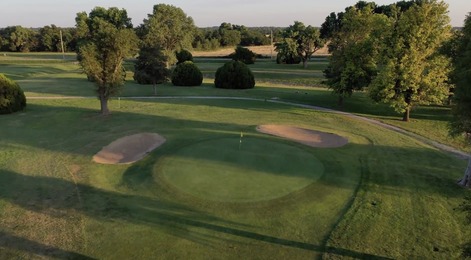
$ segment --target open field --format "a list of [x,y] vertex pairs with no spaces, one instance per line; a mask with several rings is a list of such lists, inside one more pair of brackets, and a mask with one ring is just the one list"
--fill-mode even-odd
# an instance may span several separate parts
[[[224,57],[234,52],[234,48],[232,47],[228,47],[230,48],[224,48],[213,51],[193,51],[193,55],[196,57]],[[274,46],[273,47],[268,45],[269,46],[251,46],[246,48],[248,48],[255,53],[266,57],[271,57],[276,60],[277,51],[276,53]],[[327,55],[328,51],[327,46],[316,52],[316,55]]]
[[[44,63],[39,55],[20,56],[14,60],[0,56],[0,71],[18,82],[29,98],[26,111],[0,117],[0,259],[20,258],[139,259],[279,259],[346,258],[453,259],[459,257],[459,247],[469,236],[462,214],[455,210],[467,192],[454,184],[466,167],[466,162],[405,135],[346,116],[266,101],[275,100],[335,108],[336,98],[321,84],[320,74],[327,61],[322,57],[314,59],[306,71],[297,66],[277,65],[264,60],[251,67],[259,81],[255,89],[241,91],[213,89],[211,74],[225,61],[201,58],[196,60],[206,76],[203,86],[190,88],[165,85],[158,87],[158,99],[134,99],[135,96],[152,97],[153,87],[127,83],[120,97],[109,104],[112,115],[104,118],[98,115],[99,103],[94,96],[93,85],[86,81],[74,62],[54,59]],[[342,110],[390,123],[431,139],[459,147],[458,140],[451,140],[446,136],[447,107],[422,107],[413,112],[411,124],[402,123],[397,115],[386,106],[369,102],[361,92],[348,99]],[[152,132],[161,134],[167,141],[143,160],[129,165],[103,165],[92,162],[92,157],[104,146],[121,137],[143,132]],[[292,125],[335,134],[348,138],[348,145],[337,148],[315,148],[255,131],[260,124]],[[257,98],[253,100],[220,99],[216,97]],[[186,96],[214,97],[210,99],[183,98]],[[44,97],[66,97],[62,99],[48,99]]]

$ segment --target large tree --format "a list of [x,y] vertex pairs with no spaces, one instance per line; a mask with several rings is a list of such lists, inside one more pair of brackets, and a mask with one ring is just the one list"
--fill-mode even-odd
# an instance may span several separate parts
[[87,77],[96,84],[98,97],[101,105],[101,113],[105,115],[109,114],[108,103],[109,98],[117,93],[124,83],[125,75],[125,70],[123,64],[124,58],[132,55],[137,52],[138,39],[133,30],[130,18],[128,18],[126,10],[113,7],[108,9],[97,7],[88,15],[84,12],[77,14],[76,21],[77,30],[80,36],[78,51],[78,56],[80,64]]
[[392,9],[390,34],[383,42],[378,74],[369,87],[370,96],[375,100],[388,103],[398,112],[403,113],[403,121],[409,121],[410,111],[414,106],[435,103],[441,103],[447,98],[450,87],[448,80],[450,59],[439,53],[439,49],[449,35],[450,30],[447,4],[442,1],[432,0],[415,1],[410,8],[403,12],[393,5]]
[[[464,135],[466,141],[468,145],[471,145],[471,66],[471,12],[466,18],[464,27],[461,34],[457,35],[458,42],[457,51],[460,55],[455,56],[453,60],[454,69],[453,72],[453,80],[455,84],[454,99],[452,110],[453,118],[450,124],[450,133],[454,136]],[[468,166],[463,177],[458,183],[466,187],[471,187],[471,157],[469,160]]]
[[161,48],[167,59],[168,66],[176,62],[175,51],[182,49],[190,49],[196,30],[193,19],[185,14],[182,9],[171,5],[163,4],[157,4],[159,5],[154,5],[152,14],[148,14],[148,18],[144,20],[143,24],[138,29],[138,33],[143,41],[143,45],[150,48]]
[[296,21],[295,20],[294,24],[285,29],[283,33],[284,43],[285,41],[287,46],[291,46],[290,42],[294,42],[296,47],[296,53],[303,63],[303,67],[307,69],[307,62],[315,52],[324,46],[324,40],[320,37],[320,33],[319,29],[311,26],[310,25],[306,27],[302,22]]
[[153,84],[154,94],[155,95],[157,94],[157,90],[156,85],[163,83],[167,81],[170,75],[170,71],[166,67],[166,58],[163,54],[161,48],[151,47],[144,47],[140,49],[138,57],[135,64],[135,68],[134,79],[140,84]]
[[235,26],[234,26],[229,23],[224,22],[219,26],[218,30],[221,46],[235,46],[241,43],[241,32],[245,29],[241,26],[238,27],[239,30],[236,30]]
[[38,50],[41,51],[56,52],[60,52],[64,49],[65,52],[69,44],[72,40],[72,34],[70,29],[66,29],[60,28],[53,24],[45,26],[39,30],[39,45]]
[[324,46],[325,42],[320,36],[319,29],[311,26],[305,27],[300,35],[297,40],[299,45],[298,49],[298,54],[301,58],[303,63],[303,67],[307,69],[307,63],[311,58],[313,54]]
[[338,97],[339,106],[341,106],[345,97],[351,96],[353,92],[362,90],[370,84],[377,71],[377,62],[380,42],[384,41],[389,24],[388,18],[384,15],[374,13],[374,4],[369,4],[360,8],[355,7],[348,8],[343,15],[342,22],[343,26],[336,29],[330,37],[331,41],[329,45],[332,55],[330,56],[329,65],[324,72],[329,86]]
[[326,17],[324,22],[321,26],[320,30],[320,34],[321,38],[326,39],[331,39],[335,33],[339,31],[341,27],[341,22],[344,14],[345,13],[341,12],[337,14],[333,12]]

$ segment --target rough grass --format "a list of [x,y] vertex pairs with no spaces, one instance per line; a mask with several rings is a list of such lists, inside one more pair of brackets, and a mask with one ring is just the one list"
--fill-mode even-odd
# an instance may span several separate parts
[[[348,258],[394,258],[451,259],[459,257],[459,247],[469,237],[460,212],[454,210],[467,192],[457,187],[455,182],[461,175],[466,163],[403,135],[343,116],[261,101],[177,99],[141,100],[123,99],[110,102],[112,115],[104,118],[98,115],[99,101],[91,99],[38,100],[29,99],[26,111],[0,117],[0,254],[0,258],[94,258],[105,259],[130,258],[147,259],[154,258],[231,259],[252,258],[265,259]],[[323,149],[309,148],[274,137],[265,137],[275,142],[304,149],[323,163],[325,174],[317,181],[288,195],[271,200],[240,203],[215,201],[189,195],[168,184],[159,171],[159,160],[199,141],[238,136],[242,130],[249,136],[260,135],[255,130],[255,125],[272,123],[293,125],[335,133],[349,138],[350,144],[338,149]],[[28,96],[90,96],[94,86],[78,77],[76,64],[64,62],[38,64],[6,63],[0,62],[0,71],[14,75]],[[264,82],[253,90],[241,91],[216,90],[208,80],[204,86],[196,88],[174,88],[169,85],[159,86],[159,95],[180,96],[184,95],[250,97],[281,100],[317,105],[335,107],[335,98],[325,88],[279,85]],[[102,165],[91,163],[91,157],[103,146],[120,137],[140,132],[158,132],[167,138],[166,144],[138,163],[131,165]],[[447,108],[437,107],[419,108],[413,122],[404,126],[387,106],[370,103],[361,93],[346,101],[344,110],[392,122],[427,136],[444,136],[443,127],[448,119]],[[152,95],[152,87],[130,84],[126,85],[122,95]],[[221,157],[209,156],[208,163],[221,163]],[[285,77],[295,78],[300,75],[285,73]],[[423,130],[423,126],[431,126],[435,131]],[[48,78],[49,82],[41,82],[41,78]]]

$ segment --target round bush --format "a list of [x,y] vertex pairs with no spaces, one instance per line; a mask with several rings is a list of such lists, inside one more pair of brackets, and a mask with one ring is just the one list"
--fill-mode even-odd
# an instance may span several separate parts
[[177,64],[177,65],[186,61],[193,61],[193,57],[190,51],[182,49],[184,50],[182,50],[178,52],[176,52]]
[[215,76],[215,85],[217,88],[234,89],[245,89],[254,88],[255,84],[254,76],[250,69],[243,62],[237,61],[232,61],[227,63],[218,69]]
[[189,61],[185,61],[185,62],[178,64],[174,70],[172,74],[172,84],[176,86],[199,86],[201,85],[203,80],[203,76],[200,70],[193,62]]
[[0,114],[7,114],[22,110],[26,107],[26,98],[23,91],[16,82],[11,80],[2,74],[0,74]]

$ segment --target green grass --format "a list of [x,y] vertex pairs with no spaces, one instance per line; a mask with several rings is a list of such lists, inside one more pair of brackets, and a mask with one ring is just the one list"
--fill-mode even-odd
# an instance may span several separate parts
[[155,173],[183,192],[199,198],[224,202],[243,202],[269,200],[285,196],[302,189],[319,179],[324,173],[324,166],[312,153],[294,146],[267,140],[262,136],[254,137],[245,135],[242,143],[236,132],[231,138],[217,138],[195,143],[178,150],[158,161]]
[[[91,99],[40,100],[29,99],[26,111],[0,117],[0,255],[2,259],[60,258],[139,259],[208,259],[281,259],[344,258],[459,259],[460,245],[468,240],[469,230],[463,223],[464,216],[455,209],[468,192],[456,186],[455,181],[462,175],[466,162],[448,155],[409,137],[354,119],[339,115],[263,101],[187,99],[114,100],[110,103],[111,117],[98,116],[99,101]],[[93,85],[84,80],[73,62],[4,62],[0,61],[0,71],[16,79],[29,96],[93,96]],[[158,96],[225,96],[280,100],[335,108],[335,97],[324,88],[275,84],[276,78],[260,83],[255,89],[241,91],[213,89],[208,78],[201,88],[179,88],[168,85],[160,86]],[[446,107],[420,107],[412,114],[413,120],[410,124],[401,123],[395,113],[384,105],[371,103],[363,93],[356,93],[341,109],[394,124],[437,140],[446,140],[444,127],[449,117]],[[115,139],[140,132],[157,132],[167,139],[166,143],[143,160],[131,165],[99,165],[91,161],[93,155]],[[256,133],[255,127],[260,124],[285,124],[334,133],[349,138],[349,145],[336,149],[311,148],[279,138]],[[152,95],[152,87],[139,85],[128,82],[121,96]],[[230,156],[238,151],[240,131],[250,142],[243,141],[241,149],[254,148],[257,154],[254,158]],[[216,165],[231,170],[230,184],[205,170]],[[276,65],[259,63],[253,66],[261,74],[275,74]],[[244,183],[243,175],[252,174],[266,185],[257,190],[255,183]],[[302,78],[297,74],[288,72],[300,68],[287,66],[283,77]],[[317,167],[320,162],[324,172],[310,175],[306,168]],[[237,176],[233,161],[245,165],[245,170]],[[195,189],[193,183],[201,179],[209,190]],[[285,166],[292,179],[286,179],[279,169]],[[227,192],[222,200],[209,189]],[[209,72],[217,61],[203,61]],[[236,183],[253,186],[245,189],[236,189]],[[312,157],[312,165],[303,165]],[[260,199],[246,200],[255,195]],[[217,143],[225,148],[215,149]],[[319,70],[312,63],[312,71]],[[193,173],[203,176],[197,179]],[[277,158],[268,160],[269,155]]]

